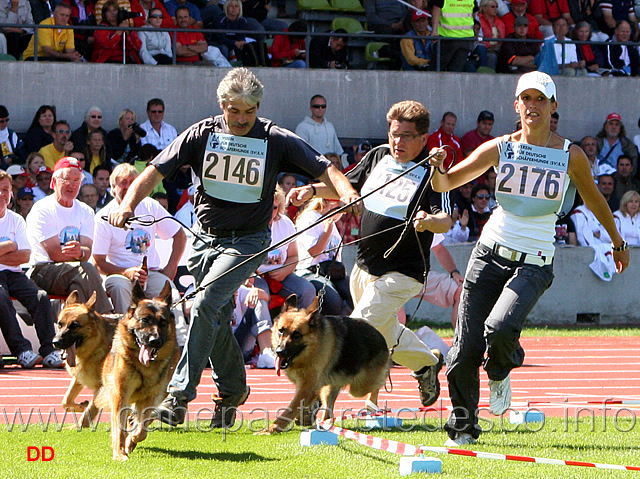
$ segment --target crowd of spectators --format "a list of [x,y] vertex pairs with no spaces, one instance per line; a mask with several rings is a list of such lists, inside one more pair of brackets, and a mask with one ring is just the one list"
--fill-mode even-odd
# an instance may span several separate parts
[[[270,15],[271,2],[266,0],[165,0],[9,0],[0,4],[0,24],[17,24],[25,27],[4,27],[0,34],[0,51],[17,59],[47,61],[172,64],[174,55],[178,63],[227,67],[231,65],[327,68],[350,68],[347,30],[335,29],[330,37],[314,37],[308,46],[300,34],[312,30],[303,20],[295,18],[299,12],[288,14],[280,0],[277,5],[278,16]],[[366,40],[382,41],[386,44],[375,54],[386,59],[368,67],[409,70],[432,70],[476,72],[521,73],[538,69],[550,74],[605,76],[637,76],[640,72],[639,32],[634,0],[602,0],[598,2],[574,0],[467,0],[455,3],[448,0],[410,0],[411,7],[395,0],[361,0],[365,11]],[[32,24],[110,27],[114,29],[40,29],[36,52]],[[167,28],[178,28],[175,51]],[[123,31],[117,27],[139,27],[140,31]],[[191,29],[211,30],[205,34]],[[336,18],[344,14],[332,12]],[[381,38],[376,35],[396,35]]]
[[[9,207],[26,218],[32,205],[52,193],[50,182],[54,165],[63,156],[73,156],[80,161],[83,171],[82,185],[95,185],[79,196],[86,196],[94,211],[104,207],[110,199],[108,174],[118,164],[129,163],[141,171],[154,156],[179,134],[174,127],[164,121],[165,105],[162,99],[155,98],[148,101],[146,113],[148,120],[139,125],[135,111],[124,108],[110,130],[103,128],[103,111],[95,105],[88,108],[80,124],[73,130],[69,121],[57,119],[54,105],[42,105],[36,111],[28,131],[16,132],[9,127],[10,116],[6,107],[0,105],[0,147],[2,154],[1,167],[11,175],[13,182],[13,198]],[[630,138],[620,115],[614,112],[605,117],[600,132],[591,132],[578,141],[589,158],[593,176],[613,211],[617,211],[623,195],[630,191],[640,191],[640,175],[638,164],[640,134]],[[495,206],[495,172],[489,171],[473,184],[464,185],[454,192],[453,201],[456,206],[454,227],[446,236],[445,243],[474,240],[479,234],[487,216]],[[317,94],[310,99],[310,115],[298,124],[295,131],[340,167],[348,169],[372,147],[365,139],[344,151],[338,133],[326,116],[328,103],[324,96]],[[429,135],[427,148],[448,145],[458,159],[463,158],[479,145],[493,138],[492,130],[495,119],[492,112],[485,110],[478,114],[476,128],[458,137],[455,132],[458,117],[451,111],[444,113],[438,128]],[[176,177],[167,179],[152,192],[166,198],[168,210],[173,214],[189,201],[188,189],[191,183],[190,171],[179,171]],[[335,225],[349,237],[352,229],[358,230],[357,221],[348,215]],[[280,180],[285,189],[308,180],[289,175]],[[297,210],[287,212],[294,222]],[[559,128],[556,117],[553,128]],[[351,225],[340,228],[345,221]]]
[[[70,204],[80,204],[84,217],[120,201],[131,181],[164,148],[178,135],[178,131],[164,120],[166,105],[161,98],[152,98],[146,104],[147,121],[138,124],[136,112],[126,107],[108,124],[100,107],[92,104],[82,117],[70,122],[57,117],[55,105],[42,105],[36,111],[28,131],[17,132],[10,128],[10,111],[0,104],[0,149],[2,156],[0,170],[10,185],[5,195],[7,210],[36,226],[33,211],[42,217],[57,218],[55,198],[63,198],[72,188]],[[295,292],[308,303],[320,289],[326,294],[327,307],[338,315],[353,307],[346,289],[345,276],[319,277],[319,271],[333,271],[340,262],[340,247],[359,238],[359,218],[350,213],[328,220],[307,233],[298,241],[272,252],[259,271],[262,277],[247,285],[242,297],[252,311],[261,300],[269,308],[280,291]],[[576,142],[583,148],[590,162],[593,177],[614,215],[622,236],[631,245],[640,247],[640,172],[638,166],[640,133],[631,139],[621,116],[614,112],[605,117],[600,132],[591,132]],[[444,237],[444,244],[476,241],[495,206],[496,171],[490,170],[474,181],[452,191],[454,226]],[[349,148],[343,148],[339,133],[327,117],[328,103],[326,95],[315,94],[309,101],[309,115],[299,123],[295,131],[341,169],[349,170],[372,149],[372,144],[364,138]],[[447,146],[459,161],[481,144],[494,138],[494,113],[484,109],[478,114],[476,128],[458,137],[456,133],[457,115],[450,110],[442,116],[439,126],[428,137],[427,148]],[[293,233],[296,226],[304,227],[335,206],[328,202],[310,204],[300,213],[297,208],[285,210],[284,196],[289,188],[311,180],[286,173],[278,180],[281,186],[276,195],[272,227],[282,233],[274,236],[274,243]],[[559,244],[588,246],[609,241],[592,213],[576,198],[571,214],[557,220],[556,239]],[[189,226],[193,223],[193,191],[189,167],[162,182],[152,193],[155,211],[179,212]],[[39,355],[32,351],[22,357],[26,368],[49,357],[48,364],[56,368],[60,363],[46,342]],[[257,359],[261,367],[272,367],[273,359],[266,340],[260,335]],[[259,335],[266,331],[260,320],[261,315],[250,311],[251,321],[249,328]],[[82,248],[91,247],[79,241],[68,254],[82,254],[83,264],[89,257]],[[57,252],[43,251],[38,253],[64,262],[64,247]],[[17,357],[22,353],[26,342],[12,342]],[[559,117],[555,114],[552,130],[563,129]],[[98,271],[103,274],[113,274],[98,261]],[[518,16],[513,24],[516,29],[525,27]],[[43,272],[38,286],[47,290]],[[105,14],[114,1],[108,0],[104,4]],[[111,310],[104,295],[102,309]],[[239,320],[245,320],[246,307]],[[110,174],[115,169],[122,177]],[[257,287],[263,292],[250,292]]]

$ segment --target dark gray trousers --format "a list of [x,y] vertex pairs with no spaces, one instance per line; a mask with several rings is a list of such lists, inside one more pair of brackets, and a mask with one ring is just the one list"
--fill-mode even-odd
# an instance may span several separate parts
[[447,359],[447,378],[453,409],[445,428],[451,438],[458,432],[467,432],[477,439],[481,430],[478,424],[477,411],[479,400],[479,367],[483,366],[491,380],[501,380],[507,377],[511,370],[523,364],[525,354],[519,340],[524,320],[547,288],[551,285],[553,278],[553,265],[539,266],[510,261],[496,255],[484,245],[477,243],[470,258],[464,283],[454,340]]

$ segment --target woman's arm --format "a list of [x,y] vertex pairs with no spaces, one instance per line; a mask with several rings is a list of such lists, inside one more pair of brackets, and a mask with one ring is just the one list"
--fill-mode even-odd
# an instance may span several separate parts
[[[444,174],[441,173],[442,165],[446,157],[442,155],[436,155],[430,160],[430,164],[436,168],[432,181],[432,185],[435,191],[442,192],[448,191],[467,183],[479,177],[491,167],[498,165],[499,155],[497,142],[501,139],[497,138],[484,143],[477,148],[465,159],[452,167],[449,171]],[[449,154],[448,149],[438,149],[445,152]]]
[[[582,149],[576,145],[572,145],[570,149],[570,156],[568,172],[585,204],[593,213],[607,231],[612,240],[614,248],[620,247],[624,242],[616,227],[613,215],[606,201],[596,186],[592,176],[588,160]],[[629,250],[613,252],[618,272],[622,272],[628,265],[629,261]]]

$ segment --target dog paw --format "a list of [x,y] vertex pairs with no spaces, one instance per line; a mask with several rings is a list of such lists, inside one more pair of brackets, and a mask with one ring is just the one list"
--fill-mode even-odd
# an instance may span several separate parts
[[89,401],[84,401],[80,403],[62,404],[64,405],[62,405],[65,410],[72,412],[84,412],[88,406],[89,405]]
[[276,434],[282,432],[280,428],[275,424],[271,424],[269,427],[265,428],[253,434],[257,435],[267,435]]
[[135,448],[137,444],[137,442],[130,436],[128,436],[125,442],[125,452],[127,455],[131,453]]
[[127,461],[129,458],[127,454],[125,453],[119,453],[113,455],[113,460],[122,461]]

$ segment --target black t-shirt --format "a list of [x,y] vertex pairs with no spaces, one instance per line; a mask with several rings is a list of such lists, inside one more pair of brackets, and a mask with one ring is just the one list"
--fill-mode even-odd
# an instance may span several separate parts
[[[216,178],[212,173],[212,166],[208,144],[213,133],[231,135],[221,115],[214,118],[205,119],[189,127],[181,134],[151,162],[165,178],[170,178],[182,165],[189,164],[192,169],[193,183],[197,188],[194,200],[194,205],[199,222],[205,227],[223,230],[256,230],[267,227],[272,215],[273,197],[278,173],[286,171],[306,175],[312,178],[321,176],[330,163],[307,143],[292,132],[279,127],[267,119],[258,118],[254,126],[246,136],[237,139],[255,138],[262,141],[266,150],[263,172],[258,174],[262,183],[258,198],[246,202],[241,193],[236,201],[212,197],[218,192],[208,186],[210,194],[206,192],[206,182]],[[251,158],[238,158],[224,173],[242,182],[244,178],[254,178],[250,181],[255,185],[255,168],[252,173],[247,166]],[[241,186],[230,183],[220,184],[232,191],[241,191]],[[205,176],[203,183],[203,164]]]
[[310,68],[329,68],[329,65],[333,60],[343,68],[348,67],[347,56],[347,49],[346,47],[334,53],[329,45],[330,39],[327,37],[315,37],[310,41],[309,52],[309,56]]
[[[365,199],[360,230],[363,239],[358,244],[357,263],[360,268],[375,276],[380,276],[393,270],[422,282],[424,278],[425,265],[421,258],[414,228],[412,223],[408,228],[401,242],[388,257],[384,259],[384,254],[398,239],[403,229],[397,226],[404,223],[402,219],[371,211]],[[448,193],[436,193],[427,182],[429,174],[429,165],[415,169],[419,175],[423,175],[418,187],[408,201],[405,217],[413,212],[422,190],[426,188],[417,211],[423,210],[430,214],[437,214],[441,212],[451,213]],[[347,177],[357,191],[361,191],[370,177],[374,178],[379,175],[373,171],[382,160],[393,164],[388,145],[383,145],[373,149],[351,170],[347,173]],[[394,189],[393,184],[370,196],[375,202],[377,194],[384,196],[388,205],[393,203],[394,198],[400,198],[402,186]],[[434,234],[426,230],[418,234],[426,259],[426,269],[429,269],[430,248]],[[415,164],[427,156],[428,152],[424,151],[414,160]],[[380,234],[375,234],[395,226],[395,228]]]

